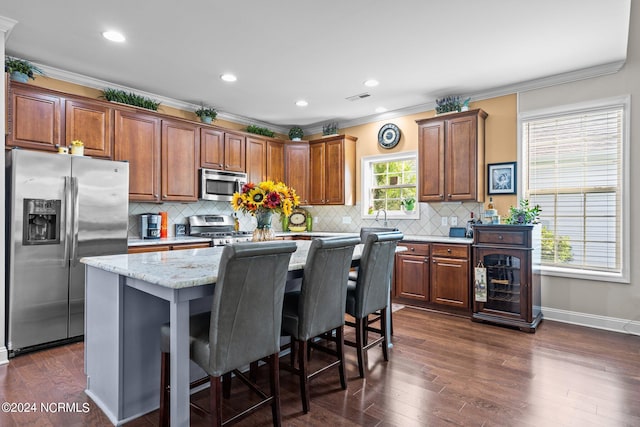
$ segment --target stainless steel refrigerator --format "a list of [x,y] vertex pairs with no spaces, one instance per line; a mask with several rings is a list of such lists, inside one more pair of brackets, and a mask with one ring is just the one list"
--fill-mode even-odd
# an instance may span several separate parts
[[85,157],[14,149],[7,153],[6,170],[7,174],[6,263],[7,308],[7,347],[10,356],[79,337],[84,334],[84,265],[79,262],[80,257],[127,253],[129,163],[95,159]]

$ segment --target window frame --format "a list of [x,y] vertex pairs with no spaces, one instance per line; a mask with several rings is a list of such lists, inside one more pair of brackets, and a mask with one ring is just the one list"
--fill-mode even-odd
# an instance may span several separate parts
[[630,110],[631,104],[630,95],[619,96],[571,104],[561,105],[518,113],[517,127],[518,159],[521,166],[518,187],[518,199],[526,198],[527,190],[526,186],[529,166],[527,161],[523,138],[523,122],[554,117],[600,109],[622,107],[622,123],[621,184],[621,202],[620,213],[622,217],[620,224],[620,235],[621,239],[620,246],[621,253],[620,258],[621,266],[619,272],[609,272],[593,269],[564,268],[557,266],[541,266],[540,271],[542,275],[609,282],[630,283],[630,159],[630,139],[631,119]]
[[399,211],[387,211],[387,219],[412,220],[420,219],[420,204],[418,198],[418,156],[417,151],[407,151],[403,152],[365,156],[361,157],[361,197],[362,201],[361,214],[362,219],[376,219],[376,212],[369,214],[368,209],[371,203],[371,198],[370,191],[372,184],[372,177],[370,172],[372,163],[387,162],[408,159],[414,159],[416,167],[416,182],[415,186],[416,190],[416,207],[413,212]]

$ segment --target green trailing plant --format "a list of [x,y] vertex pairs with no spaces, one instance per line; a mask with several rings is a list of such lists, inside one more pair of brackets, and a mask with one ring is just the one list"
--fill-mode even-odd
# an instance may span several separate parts
[[510,224],[523,225],[537,223],[539,214],[541,210],[540,206],[538,205],[531,207],[527,199],[521,199],[519,203],[519,207],[510,206],[509,216],[505,218],[505,223]]
[[214,120],[217,116],[217,112],[215,109],[206,107],[205,108],[204,106],[195,111],[195,113],[199,118],[206,117],[210,117]]
[[276,133],[272,131],[267,128],[258,126],[256,125],[249,125],[246,131],[250,133],[256,134],[269,137],[274,137]]
[[436,113],[457,112],[461,111],[462,105],[461,101],[459,96],[448,96],[441,99],[436,99]]
[[323,135],[333,135],[338,133],[338,123],[336,122],[332,122],[327,124],[323,125]]
[[155,111],[157,111],[160,103],[151,99],[129,92],[122,90],[110,88],[107,88],[103,90],[102,98],[112,102],[116,102],[139,107]]
[[36,74],[40,75],[44,75],[43,71],[28,61],[8,56],[5,56],[5,72],[13,73],[18,72],[22,73],[26,75],[31,79],[35,79]]
[[299,138],[301,139],[304,135],[303,129],[297,126],[293,126],[289,131],[288,135],[291,140],[296,139],[294,138]]

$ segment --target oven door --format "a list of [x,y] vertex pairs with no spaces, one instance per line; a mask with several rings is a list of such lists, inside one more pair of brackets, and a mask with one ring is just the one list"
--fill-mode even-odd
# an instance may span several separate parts
[[246,182],[246,174],[231,172],[201,169],[201,179],[200,198],[204,200],[221,201],[231,201],[234,193],[241,191],[242,187]]

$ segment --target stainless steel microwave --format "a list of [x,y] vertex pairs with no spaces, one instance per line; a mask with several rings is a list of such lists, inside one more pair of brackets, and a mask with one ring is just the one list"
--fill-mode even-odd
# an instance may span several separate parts
[[242,187],[247,181],[247,174],[245,173],[206,169],[200,169],[200,199],[216,201],[231,201],[234,193],[241,191]]

